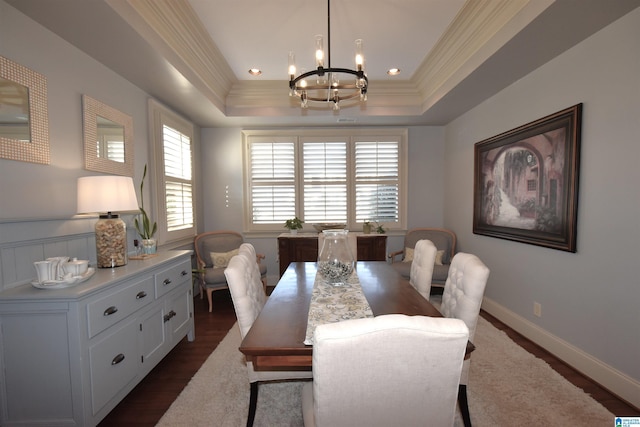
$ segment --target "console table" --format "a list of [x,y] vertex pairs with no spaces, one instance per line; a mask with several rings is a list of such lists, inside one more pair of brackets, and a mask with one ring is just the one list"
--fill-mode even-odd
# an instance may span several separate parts
[[29,425],[96,426],[184,336],[194,339],[191,251],[167,251],[145,260],[129,260],[127,265],[111,269],[98,269],[90,279],[75,286],[62,289],[37,289],[29,283],[0,292],[0,381],[0,426]]
[[[317,233],[306,233],[290,234],[284,233],[278,236],[278,248],[280,277],[291,262],[303,262],[316,261],[318,257],[318,237]],[[386,261],[386,248],[387,236],[383,234],[372,234],[354,233],[357,237],[357,260],[366,261]]]

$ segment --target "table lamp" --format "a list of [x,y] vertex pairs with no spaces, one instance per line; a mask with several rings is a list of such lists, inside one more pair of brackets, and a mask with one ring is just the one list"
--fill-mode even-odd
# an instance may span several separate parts
[[139,211],[139,207],[132,178],[121,176],[89,176],[78,178],[77,183],[78,192],[77,207],[78,213],[99,213],[99,219],[95,224],[96,242],[97,268],[109,268],[127,265],[127,248],[126,225],[116,212]]

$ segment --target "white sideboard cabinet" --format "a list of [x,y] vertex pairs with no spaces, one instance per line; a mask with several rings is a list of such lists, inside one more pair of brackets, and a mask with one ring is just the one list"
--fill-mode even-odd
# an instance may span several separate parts
[[111,269],[98,269],[90,279],[73,287],[61,289],[37,289],[29,283],[0,293],[0,426],[93,426],[99,423],[182,338],[194,339],[191,251],[167,251],[145,260],[129,260],[127,265]]

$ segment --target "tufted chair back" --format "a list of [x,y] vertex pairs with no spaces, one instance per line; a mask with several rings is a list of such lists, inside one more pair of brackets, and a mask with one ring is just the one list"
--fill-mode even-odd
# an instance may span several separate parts
[[245,251],[231,258],[227,267],[224,271],[232,298],[242,338],[246,335],[265,304],[266,298],[262,284],[259,271],[254,266],[256,263],[255,256],[250,257]]
[[302,387],[302,410],[305,427],[375,426],[452,426],[454,421],[458,383],[468,337],[468,329],[462,320],[394,314],[371,318],[355,319],[317,326],[314,337],[313,360],[313,382]]
[[480,309],[488,277],[490,271],[485,265],[476,255],[460,252],[454,256],[445,285],[442,297],[441,312],[445,317],[456,318],[463,320],[469,329],[469,338],[472,342],[474,336]]
[[437,249],[435,245],[429,240],[419,240],[415,245],[414,256],[411,265],[409,282],[425,299],[429,300],[433,272]]
[[[490,271],[486,266],[476,255],[459,252],[453,258],[446,281],[442,297],[441,312],[445,317],[463,319],[469,330],[469,340],[473,341],[483,297]],[[460,378],[458,400],[465,427],[471,427],[466,388],[468,383],[471,357],[464,361]]]
[[260,271],[260,267],[255,249],[253,245],[249,243],[242,243],[239,248],[239,254],[243,254],[250,260],[255,261],[251,265],[253,270],[255,275],[256,274],[260,277],[262,277],[262,272]]

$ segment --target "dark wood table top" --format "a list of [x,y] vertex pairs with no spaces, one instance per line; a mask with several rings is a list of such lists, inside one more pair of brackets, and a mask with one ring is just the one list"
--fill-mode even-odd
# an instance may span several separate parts
[[[315,262],[295,262],[290,264],[278,283],[258,317],[240,345],[240,350],[253,363],[256,370],[311,370],[312,346],[304,345],[310,301],[317,270]],[[441,313],[428,301],[421,296],[387,261],[357,261],[355,267],[364,294],[375,316],[396,313],[410,315],[422,315],[434,317],[442,317]],[[473,350],[473,346],[470,342],[467,349],[467,355]]]

